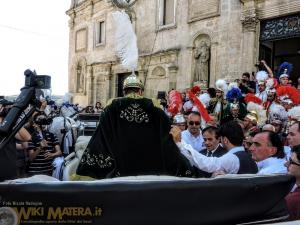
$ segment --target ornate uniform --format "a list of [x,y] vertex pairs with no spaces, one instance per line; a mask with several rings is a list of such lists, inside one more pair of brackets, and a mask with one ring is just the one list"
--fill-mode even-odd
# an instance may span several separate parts
[[[77,175],[92,177],[98,179],[115,177],[120,176],[151,175],[157,175],[161,174],[179,176],[193,176],[192,169],[189,163],[180,153],[176,145],[169,134],[171,122],[163,110],[155,105],[151,99],[145,98],[135,93],[131,93],[125,97],[112,100],[111,104],[106,107],[100,118],[100,122],[83,155],[77,171]],[[140,88],[134,85],[134,80],[132,77],[124,81],[124,87]]]

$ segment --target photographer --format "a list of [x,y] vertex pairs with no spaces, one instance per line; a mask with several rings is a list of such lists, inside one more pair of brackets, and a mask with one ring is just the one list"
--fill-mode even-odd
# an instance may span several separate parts
[[53,162],[55,158],[62,155],[62,154],[57,137],[52,133],[47,130],[48,125],[51,123],[51,119],[47,118],[44,113],[39,113],[33,116],[33,126],[31,127],[32,135],[32,141],[28,145],[28,150],[30,162],[28,169],[29,176],[30,175],[44,174],[47,175],[52,176],[53,168]]
[[[4,148],[0,150],[0,181],[17,178],[18,175],[20,175],[19,171],[20,167],[19,168],[18,162],[20,155],[25,156],[26,153],[24,148],[22,148],[20,144],[17,144],[18,141],[24,144],[31,139],[31,135],[23,128],[21,128],[16,134],[14,138],[12,138]],[[1,123],[8,113],[13,103],[8,101],[4,99],[2,99],[0,103],[0,123]]]
[[250,80],[250,74],[248,72],[244,72],[246,73],[243,73],[241,81],[239,85],[239,87],[243,95],[250,93],[255,93],[256,88],[256,84],[255,82]]

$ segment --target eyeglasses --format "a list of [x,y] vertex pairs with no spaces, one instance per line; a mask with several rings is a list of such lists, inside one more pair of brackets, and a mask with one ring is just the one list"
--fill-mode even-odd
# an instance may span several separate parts
[[189,121],[189,125],[193,126],[194,125],[199,126],[200,124],[200,122],[198,121]]
[[294,162],[290,157],[288,161],[290,165],[294,164],[295,165],[300,166],[300,163],[298,163]]

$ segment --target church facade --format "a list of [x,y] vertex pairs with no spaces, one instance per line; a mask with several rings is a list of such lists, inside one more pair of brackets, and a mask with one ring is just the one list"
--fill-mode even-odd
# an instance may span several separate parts
[[[139,55],[138,67],[136,73],[145,85],[145,96],[155,98],[158,92],[174,89],[183,91],[194,85],[198,85],[203,89],[214,85],[216,80],[222,78],[229,82],[240,77],[243,72],[255,72],[257,62],[262,58],[275,70],[278,63],[284,60],[292,62],[300,62],[300,0],[156,0],[72,0],[70,8],[67,12],[70,18],[69,23],[70,34],[69,39],[69,92],[72,97],[72,102],[84,105],[90,105],[98,101],[105,105],[106,101],[111,98],[122,96],[122,82],[131,72],[123,68],[115,53],[114,24],[112,13],[120,9],[122,1],[126,5],[125,9],[129,16],[137,36]],[[294,76],[300,75],[300,67],[295,63]]]

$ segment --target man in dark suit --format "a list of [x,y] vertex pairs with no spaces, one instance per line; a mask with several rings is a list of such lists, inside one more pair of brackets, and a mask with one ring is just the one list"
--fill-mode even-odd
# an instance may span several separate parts
[[201,150],[200,153],[201,153],[206,156],[211,157],[220,157],[226,153],[228,152],[220,145],[220,138],[218,135],[218,128],[213,126],[209,126],[202,130],[204,142],[206,149]]

